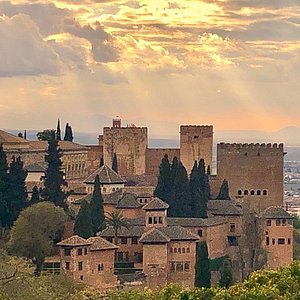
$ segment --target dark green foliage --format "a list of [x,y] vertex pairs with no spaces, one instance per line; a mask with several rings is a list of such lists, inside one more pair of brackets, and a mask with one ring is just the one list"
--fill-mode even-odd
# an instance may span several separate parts
[[75,221],[74,230],[74,234],[78,235],[84,238],[88,238],[93,236],[93,227],[91,217],[91,211],[90,204],[86,201],[82,201],[80,209]]
[[191,201],[191,217],[200,218],[206,218],[207,216],[207,205],[203,199],[203,193],[201,189],[201,186],[200,177],[198,173],[198,166],[197,161],[195,161],[190,177],[190,181]]
[[220,286],[223,287],[228,288],[233,283],[232,268],[229,260],[227,259],[226,259],[223,264],[223,265],[220,270]]
[[113,157],[112,164],[112,170],[114,170],[117,174],[118,172],[118,166],[117,155],[115,152]]
[[30,204],[33,205],[31,204],[35,204],[39,202],[40,202],[40,195],[39,190],[37,186],[34,186],[32,192]]
[[57,127],[56,134],[56,138],[57,140],[61,140],[61,133],[60,124],[60,120],[58,119]]
[[18,218],[19,214],[24,207],[25,209],[27,197],[27,193],[25,185],[25,180],[27,176],[27,172],[23,168],[23,163],[20,157],[16,159],[13,155],[12,161],[9,168],[10,182],[10,187],[9,194],[10,200],[8,204],[9,210],[10,210],[11,220],[13,222]]
[[294,216],[293,225],[294,228],[296,229],[300,229],[300,218],[298,216]]
[[103,203],[103,199],[101,194],[101,190],[99,176],[98,174],[95,178],[94,189],[93,194],[90,205],[91,213],[91,220],[93,229],[93,233],[95,236],[97,232],[103,228],[105,220]]
[[208,165],[207,170],[207,175],[210,176],[211,174],[211,170],[210,165]]
[[177,169],[174,180],[173,188],[170,201],[170,207],[168,212],[170,217],[189,217],[191,214],[191,196],[188,177],[187,172],[185,168],[181,162],[178,162]]
[[167,153],[165,154],[161,162],[159,169],[158,182],[155,190],[154,193],[155,196],[168,203],[169,203],[169,198],[170,192],[172,188],[171,179],[171,168]]
[[210,262],[208,256],[208,251],[206,242],[199,242],[201,243],[197,243],[196,254],[196,267],[195,282],[195,286],[198,287],[210,287],[211,276],[210,269]]
[[62,166],[61,157],[61,151],[58,146],[58,142],[55,138],[55,132],[53,132],[51,138],[48,142],[48,148],[47,153],[45,156],[45,160],[48,164],[48,166],[45,173],[45,177],[44,188],[42,191],[41,195],[44,200],[52,202],[56,205],[67,209],[66,200],[67,194],[62,191],[62,186],[66,186],[66,183],[64,179],[64,174],[61,170],[61,164]]
[[24,138],[26,141],[27,137],[27,131],[25,129],[24,134]]
[[49,129],[47,129],[41,132],[38,132],[37,135],[38,140],[49,141],[51,138],[52,140],[53,133],[55,136],[55,130]]
[[0,223],[1,227],[6,227],[10,226],[11,223],[9,210],[8,206],[9,198],[10,182],[10,178],[8,173],[8,169],[7,158],[3,148],[3,145],[1,143],[0,148]]
[[221,256],[223,257],[219,257],[212,259],[210,259],[210,270],[213,271],[219,271],[223,265],[226,260],[228,260],[228,257],[226,256]]
[[173,186],[177,171],[179,163],[179,161],[177,157],[175,156],[172,161],[170,175],[171,188]]
[[224,179],[220,188],[219,194],[218,195],[216,199],[217,200],[230,200],[229,192],[228,181],[225,179]]
[[99,167],[102,167],[104,164],[104,159],[103,154],[100,159],[100,163]]
[[66,123],[65,131],[64,140],[67,141],[73,142],[73,134],[72,127],[68,124],[70,123]]

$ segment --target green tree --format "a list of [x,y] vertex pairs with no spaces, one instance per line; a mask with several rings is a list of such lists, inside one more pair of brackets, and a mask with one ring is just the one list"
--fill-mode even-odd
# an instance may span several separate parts
[[155,188],[154,194],[155,196],[168,203],[169,201],[170,192],[172,188],[171,179],[171,168],[167,153],[165,154],[163,158],[159,167],[159,172],[156,189]]
[[218,195],[216,199],[217,200],[230,200],[229,192],[228,181],[225,179],[224,179],[220,188],[219,194]]
[[208,165],[207,170],[207,175],[210,176],[211,174],[211,169],[210,165]]
[[7,157],[2,144],[0,144],[0,219],[1,231],[1,235],[3,234],[2,229],[4,229],[10,226],[11,222],[10,214],[8,204],[9,200],[10,182],[10,177],[8,173],[8,169],[9,169],[7,161]]
[[95,236],[97,232],[103,228],[105,221],[104,211],[103,200],[101,193],[101,189],[99,176],[98,174],[95,178],[93,195],[91,201],[90,205],[91,213],[91,220],[93,229],[93,233]]
[[25,180],[27,176],[27,171],[23,167],[23,163],[20,157],[16,159],[14,155],[9,167],[10,183],[10,188],[9,192],[10,198],[8,205],[10,212],[12,222],[16,220],[20,213],[23,208],[25,208],[27,199],[27,193],[25,184]]
[[211,283],[210,262],[209,262],[207,245],[206,242],[199,242],[201,243],[197,243],[196,254],[196,267],[195,282],[195,286],[198,287],[205,287],[209,288]]
[[64,140],[67,141],[73,142],[73,134],[72,127],[68,124],[70,123],[66,123],[65,131]]
[[181,162],[179,162],[177,168],[176,174],[174,180],[173,188],[171,197],[170,207],[168,212],[170,217],[189,217],[191,214],[191,196],[188,176],[185,168]]
[[34,186],[32,190],[32,193],[30,203],[31,205],[40,202],[40,195],[39,190],[37,186]]
[[206,218],[207,216],[207,202],[203,200],[203,193],[201,189],[201,185],[200,178],[198,171],[198,165],[196,160],[195,162],[191,172],[190,179],[191,202],[191,217],[200,218]]
[[84,238],[88,238],[93,236],[93,227],[91,215],[91,209],[90,205],[86,200],[82,201],[80,209],[75,221],[74,229],[74,233]]
[[56,205],[67,209],[66,199],[68,195],[62,189],[62,187],[67,185],[64,179],[64,174],[61,168],[62,163],[61,160],[61,155],[62,157],[61,151],[58,146],[58,142],[55,138],[55,134],[53,131],[51,139],[48,142],[48,146],[47,153],[45,156],[45,160],[48,164],[45,174],[44,188],[42,191],[41,195],[44,200],[52,202]]
[[60,123],[60,119],[58,119],[57,126],[56,134],[56,138],[57,140],[61,140],[61,134]]
[[118,211],[116,210],[111,213],[108,213],[108,215],[106,218],[106,224],[114,229],[114,239],[115,245],[118,245],[118,238],[119,232],[122,228],[126,228],[129,229],[130,225],[128,221],[123,215],[121,211]]
[[220,286],[223,287],[227,288],[231,285],[233,284],[232,268],[229,260],[227,258],[223,263],[223,264],[220,270]]
[[48,140],[52,139],[53,133],[55,136],[55,130],[51,129],[47,129],[45,130],[44,130],[40,132],[38,132],[36,136],[37,136],[38,140],[46,141],[50,141]]
[[205,163],[203,159],[200,159],[198,166],[198,173],[200,184],[201,195],[200,206],[200,212],[198,216],[203,218],[207,218],[207,204],[211,197],[210,192],[209,177],[206,172],[205,165]]
[[118,164],[117,155],[115,152],[113,157],[112,164],[112,170],[114,170],[117,174],[118,172]]
[[20,213],[19,217],[12,228],[11,237],[9,244],[9,248],[12,254],[30,259],[31,259],[36,266],[36,271],[39,276],[41,274],[42,266],[46,256],[48,256],[52,253],[54,242],[62,232],[66,220],[66,216],[62,208],[54,206],[52,203],[44,202],[30,206]]

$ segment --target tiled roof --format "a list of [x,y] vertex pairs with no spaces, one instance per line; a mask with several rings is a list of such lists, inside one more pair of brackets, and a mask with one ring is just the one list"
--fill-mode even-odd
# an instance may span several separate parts
[[92,243],[92,244],[90,248],[91,251],[104,250],[117,249],[118,247],[112,243],[111,243],[104,239],[100,237],[92,237],[87,240],[88,241]]
[[160,199],[156,197],[148,203],[143,206],[143,209],[146,210],[165,210],[169,208],[169,205]]
[[79,246],[91,245],[93,243],[77,235],[75,235],[71,236],[71,237],[64,240],[56,244],[59,246],[68,246],[72,247]]
[[47,163],[36,163],[29,165],[25,167],[25,170],[29,172],[45,172],[47,168]]
[[161,231],[155,228],[151,230],[144,233],[140,239],[139,242],[144,243],[166,243],[170,242],[171,239],[167,236]]
[[24,145],[28,144],[28,141],[24,139],[14,135],[2,130],[0,130],[0,144],[4,143],[15,144],[24,144]]
[[123,194],[123,190],[121,189],[120,189],[110,194],[105,194],[101,195],[103,196],[104,203],[108,204],[117,205],[121,198],[122,198]]
[[235,201],[229,200],[212,200],[208,201],[208,210],[214,215],[242,215],[242,209]]
[[201,218],[167,218],[167,223],[169,226],[173,226],[192,227],[207,227],[214,226],[222,224],[223,224],[227,221],[222,217],[218,216],[214,217],[216,216],[212,217],[210,217],[205,219]]
[[197,235],[192,233],[187,229],[180,226],[169,226],[165,227],[162,227],[158,229],[161,231],[172,240],[198,240],[201,238]]
[[[59,146],[60,149],[65,151],[68,150],[88,150],[88,148],[84,146],[83,145],[68,141],[63,141],[63,140],[58,142]],[[31,149],[40,150],[46,151],[48,147],[48,141],[43,141],[38,140],[34,141],[29,141]]]
[[141,193],[143,194],[138,194],[138,198],[149,198],[153,197],[153,195],[149,193]]
[[99,175],[100,183],[103,184],[121,184],[125,183],[124,179],[120,176],[113,170],[107,166],[105,165],[103,165],[95,171],[84,180],[84,183],[89,184],[94,184],[95,179],[96,175]]
[[[141,237],[144,231],[145,226],[131,226],[127,229],[128,228],[121,228],[118,233],[118,236],[121,237]],[[113,228],[111,227],[107,227],[107,228],[97,234],[98,236],[105,237],[114,237],[115,233]]]
[[119,201],[117,205],[117,208],[121,208],[119,209],[126,208],[138,208],[142,206],[137,200],[137,199],[136,195],[129,193],[125,193],[121,199]]
[[268,208],[262,213],[262,217],[272,219],[276,219],[280,218],[287,219],[293,219],[293,216],[292,216],[281,207],[279,207],[273,206]]

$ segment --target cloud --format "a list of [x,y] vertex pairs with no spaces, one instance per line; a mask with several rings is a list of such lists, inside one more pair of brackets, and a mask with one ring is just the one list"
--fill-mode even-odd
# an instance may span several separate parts
[[58,75],[61,71],[62,65],[58,55],[53,50],[43,39],[35,23],[31,20],[29,16],[23,15],[17,15],[10,18],[8,17],[0,17],[0,58],[0,77],[23,76],[31,75],[32,76],[45,74],[54,75]]

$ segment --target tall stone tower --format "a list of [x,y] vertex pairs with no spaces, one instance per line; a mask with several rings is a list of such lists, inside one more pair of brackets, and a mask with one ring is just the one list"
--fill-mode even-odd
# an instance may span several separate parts
[[145,174],[146,168],[146,150],[148,146],[148,142],[147,127],[137,127],[132,124],[125,127],[121,127],[121,119],[118,118],[113,120],[113,127],[104,127],[103,132],[103,151],[104,161],[107,165],[111,167],[114,154],[116,152],[118,163],[118,170],[120,175],[125,176],[140,175]]
[[182,125],[180,128],[180,159],[186,168],[188,173],[190,173],[193,166],[195,160],[199,161],[202,157],[205,161],[206,166],[210,165],[211,167],[212,162],[213,140],[213,126],[194,126]]

